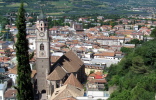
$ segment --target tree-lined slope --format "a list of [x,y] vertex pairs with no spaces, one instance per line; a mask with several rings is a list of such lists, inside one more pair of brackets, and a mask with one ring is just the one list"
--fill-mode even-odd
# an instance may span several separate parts
[[110,68],[108,76],[109,85],[117,85],[118,87],[118,89],[114,92],[112,93],[110,99],[108,100],[155,100],[156,86],[156,40],[152,40],[145,43],[140,47],[138,47],[133,50],[131,50],[129,54],[122,59],[120,63],[116,65],[112,65]]

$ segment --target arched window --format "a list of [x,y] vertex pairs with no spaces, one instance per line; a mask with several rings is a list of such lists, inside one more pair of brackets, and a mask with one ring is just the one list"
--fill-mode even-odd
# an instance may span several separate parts
[[40,50],[44,50],[44,44],[42,42],[40,45]]
[[41,30],[42,32],[42,27]]
[[46,90],[42,90],[41,93],[46,93]]

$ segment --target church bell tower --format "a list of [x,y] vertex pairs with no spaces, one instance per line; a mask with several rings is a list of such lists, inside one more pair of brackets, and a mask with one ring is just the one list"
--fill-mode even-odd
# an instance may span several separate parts
[[43,13],[43,11],[41,11],[40,15],[38,17],[36,24],[36,60],[37,76],[37,85],[39,94],[42,94],[47,92],[46,89],[47,85],[46,81],[46,77],[47,77],[50,71],[50,51],[49,47],[50,49],[49,43],[50,45],[49,40],[48,24],[46,17]]

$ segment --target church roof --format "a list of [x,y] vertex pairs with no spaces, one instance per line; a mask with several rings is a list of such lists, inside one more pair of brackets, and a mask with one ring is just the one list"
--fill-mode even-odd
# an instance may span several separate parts
[[59,88],[56,88],[52,96],[49,100],[61,100],[68,97],[74,97],[74,98],[79,96],[83,96],[84,92],[84,89],[81,89],[71,85],[67,84],[68,85],[65,85]]
[[74,75],[72,72],[66,81],[65,81],[64,85],[68,84],[72,85],[76,87],[83,88],[83,86]]
[[47,80],[52,80],[50,81],[59,80],[63,79],[64,76],[65,78],[66,73],[60,66],[57,66],[49,76],[48,74]]
[[78,56],[71,50],[65,54],[64,57],[61,58],[64,59],[64,62],[61,63],[63,63],[62,67],[68,72],[66,73],[76,72],[80,69],[83,64],[83,63],[79,57],[78,59]]
[[58,59],[53,65],[52,68],[56,68],[59,64],[62,68],[63,66],[63,68],[66,72],[67,73],[77,72],[81,67],[84,63],[82,62],[80,58],[78,58],[78,56],[71,50],[69,51]]

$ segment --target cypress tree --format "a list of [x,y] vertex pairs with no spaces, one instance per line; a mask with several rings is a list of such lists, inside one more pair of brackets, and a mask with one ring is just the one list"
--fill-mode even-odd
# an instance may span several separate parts
[[17,95],[17,99],[20,100],[33,100],[33,89],[31,81],[31,69],[29,63],[28,45],[28,40],[26,38],[26,25],[25,20],[26,22],[25,15],[25,10],[23,6],[23,4],[22,2],[18,11],[18,16],[16,24],[18,31],[17,37],[17,41],[15,45],[16,47],[16,54],[18,63],[17,68],[17,75],[18,73],[17,82],[17,87],[14,88],[16,88],[18,92]]

